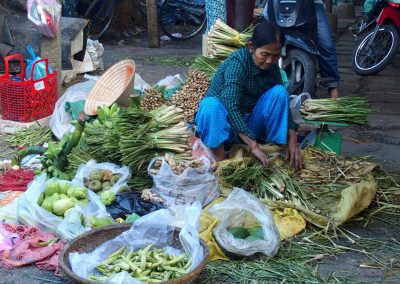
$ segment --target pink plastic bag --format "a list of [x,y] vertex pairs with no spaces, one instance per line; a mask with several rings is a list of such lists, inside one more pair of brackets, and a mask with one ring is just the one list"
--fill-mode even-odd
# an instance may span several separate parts
[[58,27],[61,17],[61,13],[62,7],[60,3],[56,0],[27,0],[27,6],[28,18],[34,25],[37,30],[42,34],[48,37],[53,38],[56,36]]

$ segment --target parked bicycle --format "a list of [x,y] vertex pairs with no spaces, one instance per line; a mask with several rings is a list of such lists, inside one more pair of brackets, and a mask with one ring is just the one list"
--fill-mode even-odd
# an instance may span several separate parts
[[[174,40],[185,40],[193,38],[203,30],[206,24],[205,0],[157,0],[159,25],[163,32],[170,38]],[[90,34],[93,39],[98,39],[106,32],[114,21],[118,13],[122,0],[90,0],[89,6],[84,15],[89,21]],[[140,4],[133,0],[132,4],[146,20],[146,6]]]

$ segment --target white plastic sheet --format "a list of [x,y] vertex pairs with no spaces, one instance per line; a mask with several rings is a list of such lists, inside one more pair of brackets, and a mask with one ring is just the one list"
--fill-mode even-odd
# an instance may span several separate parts
[[60,141],[64,135],[69,132],[73,132],[75,128],[71,123],[71,116],[66,112],[64,107],[67,102],[75,102],[81,100],[85,100],[88,94],[95,84],[95,80],[89,80],[84,82],[76,84],[68,88],[62,97],[57,100],[54,111],[50,119],[49,124],[53,134],[57,137]]
[[[69,259],[73,272],[80,277],[87,279],[89,276],[98,274],[95,268],[110,255],[118,249],[124,246],[129,249],[133,248],[136,250],[144,248],[151,244],[159,248],[166,248],[168,253],[178,255],[185,252],[193,262],[188,272],[193,271],[205,258],[204,251],[200,243],[200,239],[198,231],[199,227],[199,218],[202,210],[200,202],[197,202],[192,205],[181,205],[173,206],[167,209],[162,209],[141,217],[134,223],[130,229],[113,239],[104,243],[93,251],[88,253],[70,253]],[[142,282],[131,277],[125,273],[119,273],[112,277],[107,283],[120,284],[136,284]],[[184,250],[173,247],[173,236],[174,228],[180,228],[179,238]]]
[[[219,219],[220,223],[213,230],[214,236],[220,246],[231,253],[242,256],[250,256],[256,253],[262,253],[268,257],[272,257],[278,252],[280,244],[280,237],[279,232],[274,222],[273,216],[269,209],[257,198],[253,195],[240,188],[235,188],[225,201],[212,207],[209,211],[211,215]],[[264,239],[250,242],[242,239],[235,238],[228,230],[233,227],[242,227],[253,226],[256,224],[262,226]]]

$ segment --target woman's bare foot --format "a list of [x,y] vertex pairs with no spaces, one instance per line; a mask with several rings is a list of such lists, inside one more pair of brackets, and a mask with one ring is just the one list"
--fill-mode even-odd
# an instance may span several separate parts
[[214,156],[214,157],[216,160],[217,161],[221,161],[225,159],[225,149],[224,144],[220,145],[219,147],[215,148],[211,148],[211,151]]
[[330,88],[328,91],[329,96],[334,99],[339,98],[339,93],[338,88]]

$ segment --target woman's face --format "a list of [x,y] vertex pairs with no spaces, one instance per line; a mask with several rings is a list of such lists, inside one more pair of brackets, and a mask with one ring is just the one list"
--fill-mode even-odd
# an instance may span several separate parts
[[266,70],[268,69],[278,61],[281,55],[281,44],[277,42],[273,42],[255,49],[251,42],[249,46],[250,47],[250,51],[252,54],[255,65],[262,69]]

